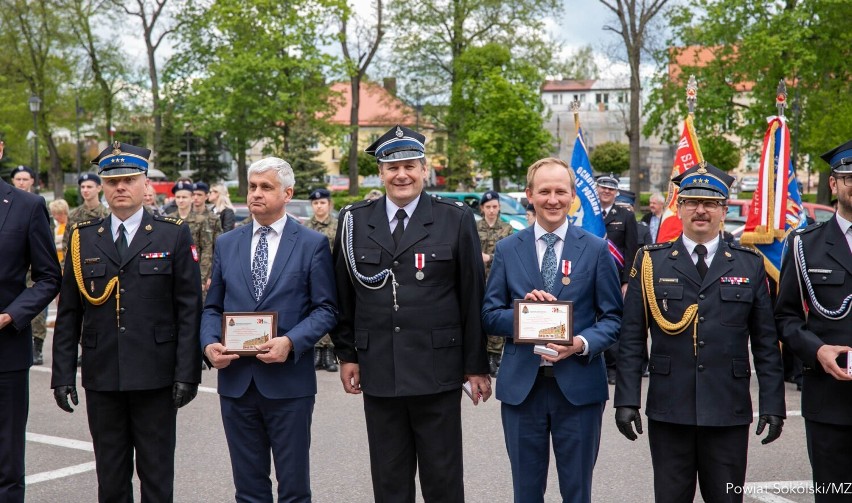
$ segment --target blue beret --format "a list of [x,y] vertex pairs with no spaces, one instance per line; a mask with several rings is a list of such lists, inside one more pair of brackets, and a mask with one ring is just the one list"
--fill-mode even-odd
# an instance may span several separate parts
[[729,189],[734,180],[732,176],[706,162],[701,162],[671,180],[679,189],[678,198],[721,199],[727,199],[729,194]]
[[330,191],[324,188],[320,188],[313,191],[309,194],[309,200],[330,199],[331,195]]
[[24,172],[29,174],[32,178],[35,178],[34,172],[29,168],[25,166],[21,165],[20,165],[15,168],[12,169],[11,174],[10,176],[13,177],[18,173]]
[[197,182],[193,184],[192,189],[194,191],[202,191],[208,194],[210,190],[209,185],[203,182]]
[[830,165],[833,172],[842,173],[852,173],[852,140],[851,140],[819,156]]
[[618,186],[619,178],[615,174],[611,173],[609,174],[601,175],[596,178],[596,182],[598,186],[610,188],[618,190]]
[[499,193],[493,190],[492,190],[485,192],[481,197],[480,202],[480,206],[487,202],[494,200],[498,200],[499,203]]
[[83,182],[88,181],[93,181],[98,185],[102,185],[102,180],[97,174],[93,173],[82,173],[78,178],[77,182],[79,187]]
[[413,130],[403,126],[397,125],[388,131],[365,150],[366,153],[375,156],[378,162],[390,162],[402,160],[425,158],[425,136]]
[[96,158],[92,160],[92,164],[99,165],[99,174],[104,178],[126,176],[141,174],[147,174],[148,168],[148,161],[151,154],[151,150],[115,141],[112,146],[109,146],[100,153]]
[[172,187],[171,191],[174,195],[177,192],[182,190],[192,192],[194,189],[194,184],[187,182],[179,181]]

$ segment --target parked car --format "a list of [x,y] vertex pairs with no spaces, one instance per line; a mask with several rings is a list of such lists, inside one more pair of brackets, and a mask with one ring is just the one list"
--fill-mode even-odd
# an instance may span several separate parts
[[756,175],[744,175],[739,181],[738,186],[739,192],[753,192],[757,190],[759,181],[759,177]]
[[[823,222],[828,220],[834,215],[835,211],[831,206],[808,202],[804,202],[803,205],[808,216],[815,222]],[[728,207],[726,219],[734,217],[740,217],[747,219],[751,203],[751,199],[732,199],[728,201]]]
[[[235,223],[239,223],[250,217],[250,212],[246,203],[234,203]],[[287,204],[287,214],[289,218],[292,218],[303,225],[306,221],[291,211],[290,203]],[[308,207],[311,211],[311,217],[313,213],[309,203]],[[310,219],[310,215],[309,217],[306,219]]]
[[525,192],[521,191],[522,192],[506,192],[506,195],[514,199],[525,208],[529,204],[528,199]]
[[[500,211],[501,219],[511,225],[514,230],[518,231],[527,227],[525,207],[521,206],[519,202],[505,194],[501,192],[500,197]],[[479,202],[483,193],[477,192],[438,192],[430,194],[434,197],[453,199],[465,203],[473,209],[475,215],[479,216]]]

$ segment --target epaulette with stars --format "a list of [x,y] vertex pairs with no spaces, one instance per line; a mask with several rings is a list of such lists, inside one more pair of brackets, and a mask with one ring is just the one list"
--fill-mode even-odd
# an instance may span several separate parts
[[670,248],[674,243],[674,241],[666,241],[668,242],[663,242],[646,245],[643,246],[643,250],[648,251],[652,251]]
[[182,219],[169,216],[154,215],[153,218],[155,220],[170,223],[176,225],[180,225],[185,221]]
[[72,230],[93,225],[101,223],[105,219],[101,218],[96,218],[98,219],[93,219],[80,222],[73,224],[71,228]]
[[806,226],[808,227],[796,229],[795,233],[800,234],[804,234],[812,231],[821,227],[826,222],[816,222],[816,223]]

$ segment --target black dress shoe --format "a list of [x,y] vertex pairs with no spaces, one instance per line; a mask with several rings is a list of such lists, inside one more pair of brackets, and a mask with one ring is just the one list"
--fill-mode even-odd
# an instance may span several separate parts
[[322,353],[324,348],[319,347],[315,347],[314,350],[314,362],[313,360],[315,370],[321,370],[323,367],[323,358]]
[[333,348],[328,347],[322,349],[322,354],[323,366],[327,372],[338,372],[338,367],[337,362],[334,353]]

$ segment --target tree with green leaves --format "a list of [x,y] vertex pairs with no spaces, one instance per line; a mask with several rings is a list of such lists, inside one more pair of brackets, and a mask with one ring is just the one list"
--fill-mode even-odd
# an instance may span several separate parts
[[640,148],[641,132],[640,111],[642,90],[640,69],[643,54],[647,51],[650,34],[655,19],[668,2],[668,0],[643,0],[639,2],[632,0],[598,0],[616,16],[617,24],[608,24],[603,28],[619,35],[623,43],[627,61],[630,71],[630,102],[629,119],[626,134],[629,138],[630,154],[630,168],[631,190],[635,193],[639,194],[640,172]]
[[600,70],[594,58],[594,52],[591,45],[586,45],[581,47],[567,58],[556,60],[553,64],[548,73],[559,76],[563,79],[569,80],[591,80],[598,79],[600,75]]
[[545,38],[545,19],[558,13],[561,3],[555,0],[520,0],[509,2],[494,0],[456,0],[449,2],[434,0],[422,0],[417,2],[396,2],[389,5],[393,25],[398,31],[394,39],[392,57],[400,75],[419,79],[419,88],[423,90],[423,94],[444,102],[447,106],[438,109],[447,112],[431,118],[432,122],[446,131],[448,138],[448,164],[443,173],[449,178],[448,185],[453,186],[470,179],[470,155],[467,140],[463,135],[467,122],[482,119],[467,115],[462,104],[465,86],[461,58],[469,49],[495,43],[505,47],[516,58],[539,68],[550,68],[553,62],[553,53],[559,44]]
[[630,149],[628,145],[620,142],[604,142],[594,147],[589,154],[591,164],[595,170],[601,173],[622,173],[630,168]]
[[[481,47],[469,48],[459,60],[461,91],[457,104],[463,114],[477,119],[465,122],[461,134],[466,138],[471,157],[479,163],[480,171],[490,171],[495,190],[501,190],[502,179],[506,178],[516,183],[523,184],[525,166],[546,155],[551,149],[553,138],[543,125],[545,108],[540,98],[539,87],[543,76],[539,69],[521,60],[513,60],[508,48],[498,44],[487,44]],[[520,169],[515,165],[518,158],[522,160]]]
[[[666,64],[681,60],[676,79],[667,70],[659,72],[651,98],[646,134],[657,131],[670,140],[676,135],[677,125],[685,113],[682,96],[685,80],[694,73],[699,83],[699,101],[696,113],[696,130],[704,149],[704,137],[719,132],[739,137],[739,149],[749,152],[755,168],[766,127],[765,117],[776,114],[775,99],[778,81],[786,79],[790,106],[788,110],[794,153],[798,150],[796,166],[800,166],[852,137],[852,102],[846,98],[852,90],[852,33],[848,28],[848,20],[852,14],[852,3],[829,0],[793,0],[758,2],[742,0],[701,0],[673,9],[670,19],[673,33],[679,35],[669,40]],[[828,202],[827,167],[819,161],[807,167],[820,170],[819,202]]]
[[718,134],[713,134],[700,137],[700,146],[704,159],[721,170],[726,171],[730,171],[739,166],[741,158],[740,152],[738,146],[730,140]]
[[323,19],[338,18],[343,5],[337,0],[295,1],[285,5],[264,0],[216,0],[211,4],[189,4],[182,15],[183,22],[177,34],[179,52],[172,58],[166,72],[170,98],[176,101],[175,112],[199,134],[222,133],[222,139],[237,159],[240,194],[247,194],[246,151],[252,142],[263,140],[270,150],[286,156],[291,153],[290,146],[301,145],[301,138],[291,137],[299,127],[317,134],[332,134],[327,119],[332,113],[328,87],[321,73],[335,61],[321,50],[331,39],[323,24]]
[[[347,8],[342,10],[339,37],[344,59],[344,63],[350,82],[350,117],[348,151],[346,170],[349,176],[349,194],[353,196],[359,194],[358,152],[360,93],[360,86],[383,38],[385,32],[383,24],[383,5],[382,0],[373,0],[375,4],[375,26],[367,26],[366,21],[358,17],[353,9]],[[351,25],[355,35],[351,41],[349,30]],[[354,47],[350,49],[350,41]],[[345,165],[341,159],[341,167]]]

